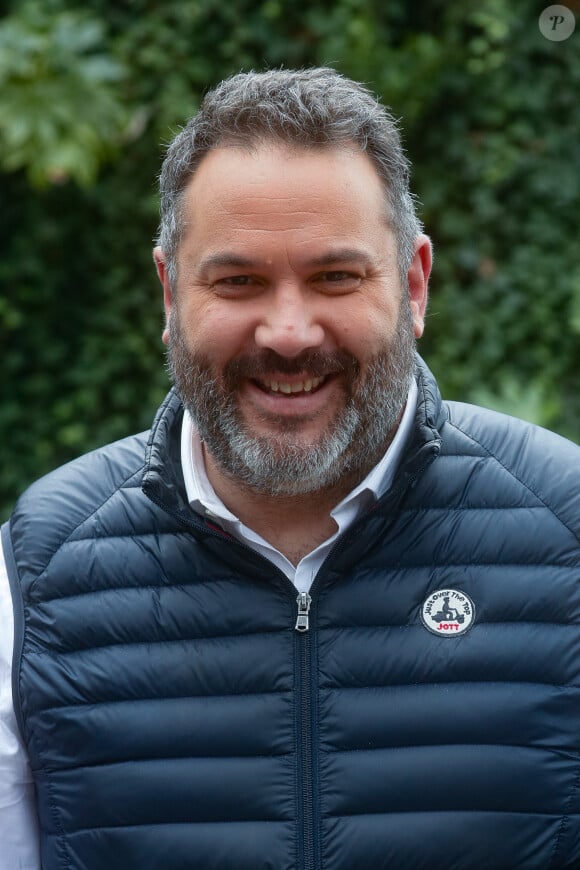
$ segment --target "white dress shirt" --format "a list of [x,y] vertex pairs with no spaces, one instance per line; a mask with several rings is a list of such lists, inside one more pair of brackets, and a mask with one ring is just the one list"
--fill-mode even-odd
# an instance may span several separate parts
[[[194,510],[205,515],[228,532],[277,565],[301,592],[308,591],[318,570],[337,538],[351,525],[354,520],[389,488],[411,428],[417,401],[417,387],[413,381],[403,417],[394,439],[382,458],[369,474],[330,514],[338,525],[337,532],[306,556],[295,567],[286,557],[234,516],[217,496],[206,474],[200,438],[189,415],[185,414],[182,428],[181,457],[187,497]],[[32,779],[26,753],[17,724],[13,704],[11,678],[14,631],[13,609],[5,562],[0,541],[0,870],[41,870],[39,847],[38,825]]]

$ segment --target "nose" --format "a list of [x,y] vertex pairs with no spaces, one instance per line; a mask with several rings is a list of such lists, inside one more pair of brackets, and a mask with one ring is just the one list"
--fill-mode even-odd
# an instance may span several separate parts
[[255,342],[258,347],[270,349],[285,357],[294,357],[309,349],[320,348],[324,341],[324,329],[315,316],[312,306],[298,286],[285,286],[276,291],[268,302],[268,306],[255,330]]

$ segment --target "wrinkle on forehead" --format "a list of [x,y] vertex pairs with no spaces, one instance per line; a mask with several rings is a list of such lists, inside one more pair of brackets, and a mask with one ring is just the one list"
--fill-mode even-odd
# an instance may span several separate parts
[[[181,252],[191,264],[215,253],[228,252],[263,260],[282,254],[285,245],[295,253],[311,245],[328,248],[332,245],[384,249],[390,227],[382,184],[370,159],[360,151],[346,152],[342,149],[289,153],[283,149],[271,147],[251,153],[238,149],[216,149],[204,158],[185,193],[183,213],[187,220],[183,226]],[[318,252],[321,256],[328,252],[323,249]]]

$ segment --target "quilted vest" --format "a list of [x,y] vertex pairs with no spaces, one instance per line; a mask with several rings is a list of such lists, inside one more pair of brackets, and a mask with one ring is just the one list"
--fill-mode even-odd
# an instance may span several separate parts
[[580,867],[580,449],[529,424],[464,405],[442,403],[430,372],[419,364],[419,402],[414,433],[390,491],[336,543],[314,582],[309,601],[272,564],[191,512],[186,500],[178,455],[182,406],[171,392],[150,431],[95,451],[42,479],[23,495],[2,535],[15,603],[14,699],[36,784],[44,870],[404,870],[541,870]]

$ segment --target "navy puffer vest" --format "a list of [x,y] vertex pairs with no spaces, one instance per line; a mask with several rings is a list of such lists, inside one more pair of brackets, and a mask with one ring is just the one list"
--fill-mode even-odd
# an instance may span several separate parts
[[4,534],[16,612],[15,701],[36,784],[45,870],[371,870],[544,870],[580,867],[580,450],[556,436],[509,418],[459,404],[443,405],[430,373],[420,364],[418,409],[414,434],[390,492],[339,540],[314,581],[310,606],[275,566],[194,515],[186,502],[178,454],[182,409],[174,393],[164,403],[149,436],[135,436],[87,455],[39,481],[22,497]]

